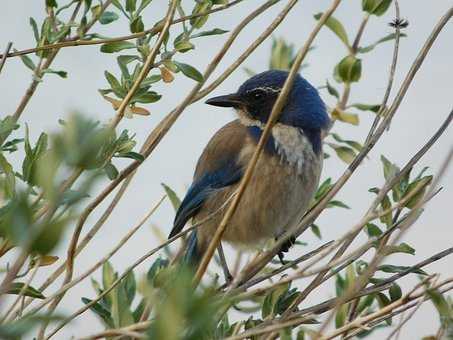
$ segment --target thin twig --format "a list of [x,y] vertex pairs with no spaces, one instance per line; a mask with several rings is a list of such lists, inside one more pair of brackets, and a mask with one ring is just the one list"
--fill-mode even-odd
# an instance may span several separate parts
[[0,324],[1,324],[6,320],[8,320],[8,317],[14,309],[17,304],[24,295],[34,278],[40,265],[41,259],[39,258],[33,266],[32,269],[31,274],[30,276],[22,287],[14,302],[13,302],[8,310],[5,314],[0,320]]
[[7,58],[5,57],[3,57],[5,55],[7,55],[12,47],[12,42],[8,42],[8,43],[4,51],[3,55],[2,57],[1,55],[0,58],[0,75],[1,73],[3,68],[5,64]]

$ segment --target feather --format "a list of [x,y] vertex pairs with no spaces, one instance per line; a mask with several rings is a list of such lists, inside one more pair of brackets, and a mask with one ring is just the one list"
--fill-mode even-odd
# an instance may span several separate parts
[[228,124],[218,131],[211,140],[205,149],[199,161],[195,172],[194,181],[183,200],[176,214],[173,228],[170,233],[169,237],[172,237],[180,232],[189,219],[193,217],[198,213],[206,199],[216,191],[216,190],[227,187],[239,181],[242,177],[243,167],[238,162],[237,158],[240,153],[240,149],[245,135],[244,128],[236,121]]

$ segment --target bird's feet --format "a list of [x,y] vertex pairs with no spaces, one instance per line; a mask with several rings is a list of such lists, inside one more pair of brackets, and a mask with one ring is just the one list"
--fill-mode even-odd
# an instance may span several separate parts
[[277,254],[282,265],[285,265],[286,263],[284,260],[284,253],[288,252],[290,248],[294,245],[296,241],[296,237],[295,236],[291,236],[285,243],[283,243],[278,253]]

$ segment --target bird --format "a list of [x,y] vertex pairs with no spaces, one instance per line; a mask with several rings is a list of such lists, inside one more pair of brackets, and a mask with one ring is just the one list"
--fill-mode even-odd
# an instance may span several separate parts
[[[330,120],[326,107],[317,90],[301,75],[297,74],[278,120],[274,126],[238,207],[228,224],[221,239],[239,249],[259,249],[265,246],[269,240],[276,239],[299,222],[309,206],[319,183],[323,163],[322,136],[330,125]],[[185,253],[186,261],[195,264],[199,263],[224,215],[226,203],[234,194],[259,141],[274,104],[288,76],[288,72],[281,70],[270,70],[255,75],[247,80],[233,93],[208,99],[205,103],[212,106],[233,108],[238,118],[226,124],[216,132],[204,149],[197,163],[192,182],[176,213],[172,229],[168,238],[176,236],[191,219],[194,224],[200,224],[192,233],[187,242]],[[296,240],[293,236],[282,248],[278,255],[283,262],[283,251],[287,251]]]

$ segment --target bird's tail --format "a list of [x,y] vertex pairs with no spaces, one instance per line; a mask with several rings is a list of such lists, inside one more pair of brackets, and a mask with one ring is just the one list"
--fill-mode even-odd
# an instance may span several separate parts
[[196,231],[193,231],[189,237],[188,241],[187,242],[186,250],[183,258],[183,262],[193,268],[197,268],[200,262],[202,257],[202,253],[199,248],[199,243],[198,236]]

